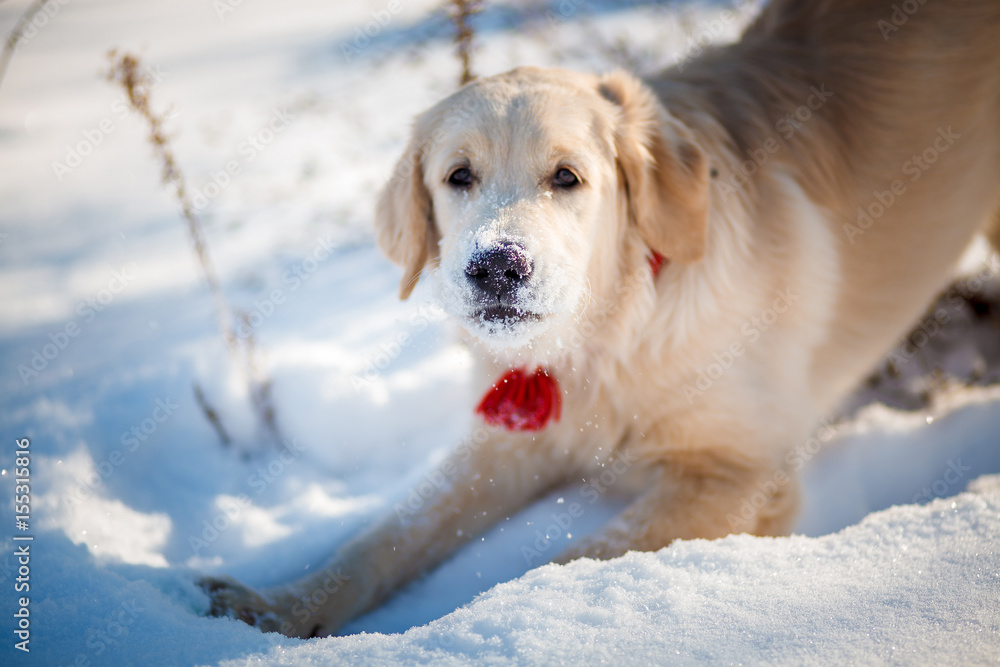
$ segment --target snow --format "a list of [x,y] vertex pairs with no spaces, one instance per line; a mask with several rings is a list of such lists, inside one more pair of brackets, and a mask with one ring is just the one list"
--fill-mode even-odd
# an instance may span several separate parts
[[[654,554],[631,553],[612,562],[581,560],[564,567],[548,565],[499,586],[437,623],[374,641],[368,635],[269,650],[269,664],[393,663],[476,664],[572,664],[741,663],[798,663],[822,658],[824,663],[920,662],[931,654],[959,664],[987,663],[987,647],[998,648],[996,600],[1000,587],[995,539],[1000,525],[1000,477],[983,478],[977,494],[965,494],[925,506],[898,507],[872,515],[858,525],[824,538],[761,539],[743,535],[712,542],[692,540]],[[223,663],[229,665],[255,664],[256,657]]]
[[[0,90],[0,277],[0,426],[0,494],[14,497],[14,438],[31,440],[31,659],[14,650],[17,562],[12,502],[0,501],[1,662],[103,665],[554,662],[899,662],[983,663],[1000,655],[996,536],[1000,534],[1000,395],[995,328],[962,312],[923,352],[979,377],[978,386],[937,387],[925,360],[906,365],[900,378],[860,392],[824,437],[824,449],[806,452],[804,511],[794,538],[680,542],[658,553],[543,567],[523,552],[581,492],[566,488],[503,522],[374,612],[343,629],[349,636],[303,641],[265,634],[230,619],[205,618],[208,600],[191,582],[200,573],[227,574],[258,587],[297,578],[406,493],[460,439],[472,416],[470,352],[455,344],[446,317],[421,287],[406,304],[396,301],[399,272],[374,249],[370,223],[375,194],[403,148],[411,117],[453,89],[458,73],[445,18],[431,1],[346,3],[335,10],[320,0],[284,2],[280,11],[251,2],[220,3],[110,0],[103,3],[66,2],[15,56]],[[713,5],[590,2],[494,4],[482,18],[475,68],[484,75],[522,64],[653,69],[696,48],[699,38],[732,38],[742,24]],[[284,457],[258,433],[240,378],[232,371],[174,201],[162,188],[142,122],[121,108],[121,93],[100,78],[111,47],[139,51],[160,79],[151,92],[154,108],[175,110],[167,126],[188,184],[203,194],[208,242],[230,300],[256,315],[255,335],[273,384],[279,424],[292,446]],[[542,552],[547,559],[619,510],[611,499],[594,504]],[[198,382],[235,442],[223,448],[193,397]],[[28,2],[0,3],[0,28],[9,29]],[[277,115],[291,119],[260,150],[250,148]],[[52,165],[90,148],[71,172],[57,174]],[[373,21],[380,26],[362,49],[356,29]],[[976,275],[985,252],[981,247],[966,269]],[[390,6],[399,8],[382,27],[376,17]],[[38,375],[26,374],[38,352]]]

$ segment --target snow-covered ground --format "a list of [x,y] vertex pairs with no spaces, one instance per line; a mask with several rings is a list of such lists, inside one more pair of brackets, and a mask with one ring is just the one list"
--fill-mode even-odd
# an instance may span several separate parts
[[[962,493],[975,478],[1000,472],[1000,397],[995,310],[978,318],[955,305],[949,329],[912,354],[905,349],[890,377],[861,391],[833,427],[822,430],[823,451],[804,443],[806,502],[796,538],[681,542],[660,553],[534,569],[522,552],[580,490],[566,488],[498,526],[378,610],[344,628],[353,636],[301,641],[265,634],[230,619],[205,618],[207,599],[191,584],[196,573],[228,574],[257,587],[286,581],[315,565],[408,489],[459,438],[471,418],[468,353],[453,343],[446,320],[420,290],[405,304],[395,300],[398,272],[374,249],[369,221],[375,194],[401,150],[412,115],[454,89],[458,71],[445,16],[428,0],[354,2],[219,0],[49,1],[45,24],[29,32],[0,89],[0,428],[0,538],[0,662],[41,665],[328,664],[334,662],[782,662],[986,663],[1000,657],[1000,477],[982,478],[973,493]],[[476,71],[488,75],[523,63],[603,70],[616,66],[651,69],[689,53],[699,39],[730,39],[743,22],[719,13],[724,6],[582,0],[538,3],[493,4],[481,19]],[[242,384],[232,372],[174,200],[162,187],[142,120],[124,110],[121,92],[102,79],[108,49],[138,51],[155,76],[153,107],[170,113],[174,149],[190,186],[200,193],[211,250],[231,301],[254,315],[256,338],[273,383],[279,426],[294,446],[284,458],[258,433]],[[31,530],[14,529],[15,439],[30,438]],[[234,439],[224,448],[193,396],[197,381]],[[18,597],[30,596],[30,655],[15,650]],[[593,505],[572,527],[577,538],[614,514],[611,503]],[[18,549],[30,534],[30,592],[18,593]],[[933,373],[934,359],[980,387],[949,385]],[[0,29],[9,30],[28,2],[0,3]],[[967,266],[974,277],[988,259],[981,248]],[[909,413],[871,404],[881,398]],[[547,556],[568,543],[560,533]]]

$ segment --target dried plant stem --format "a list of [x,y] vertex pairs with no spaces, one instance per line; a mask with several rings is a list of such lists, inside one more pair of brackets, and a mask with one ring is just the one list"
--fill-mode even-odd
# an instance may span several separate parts
[[[250,399],[256,413],[273,441],[279,445],[284,441],[277,424],[276,413],[273,401],[271,380],[258,364],[259,356],[257,352],[255,340],[252,333],[245,339],[245,360],[246,368],[250,381]],[[242,320],[247,331],[253,331],[248,315],[242,311],[238,314]]]
[[152,111],[149,102],[149,87],[146,79],[140,71],[138,57],[131,54],[124,54],[119,58],[115,50],[108,54],[113,65],[107,76],[109,81],[120,83],[125,90],[131,107],[145,118],[149,125],[149,140],[162,165],[161,177],[164,184],[173,186],[204,278],[213,296],[222,333],[231,348],[235,348],[235,336],[232,323],[232,312],[223,294],[219,280],[208,252],[204,231],[185,186],[184,180],[163,130],[163,119]]
[[194,382],[194,391],[196,402],[217,435],[221,443],[225,446],[231,445],[231,439],[222,423],[217,411],[211,405],[208,401],[199,383]]
[[470,22],[471,17],[482,10],[483,0],[447,0],[451,17],[456,29],[455,41],[461,66],[460,85],[463,85],[475,79],[476,75],[472,71],[471,64],[472,42],[475,34]]
[[14,28],[10,33],[5,41],[3,49],[0,53],[0,84],[1,86],[11,59],[22,37],[24,26],[31,22],[34,17],[44,4],[45,0],[34,0],[19,18]]
[[[106,79],[120,84],[126,92],[130,106],[146,120],[149,126],[149,140],[162,166],[161,176],[163,183],[174,188],[203,277],[211,292],[221,332],[233,361],[242,368],[248,385],[250,400],[255,413],[269,436],[277,445],[282,442],[272,398],[270,379],[260,367],[252,330],[246,313],[232,309],[226,299],[209,253],[204,228],[196,212],[164,130],[163,118],[155,113],[150,105],[148,80],[141,72],[138,57],[127,53],[120,55],[114,50],[108,53],[111,65]],[[196,400],[223,444],[229,445],[230,439],[217,412],[208,403],[200,386],[195,384]],[[244,338],[237,337],[234,325],[237,317],[244,323],[244,329],[252,332]]]

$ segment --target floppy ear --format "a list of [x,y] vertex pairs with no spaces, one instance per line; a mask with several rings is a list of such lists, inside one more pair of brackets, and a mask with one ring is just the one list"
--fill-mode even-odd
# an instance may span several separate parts
[[406,300],[415,286],[422,270],[430,258],[437,255],[436,236],[433,229],[432,201],[423,181],[421,154],[422,147],[415,136],[396,166],[390,179],[381,192],[376,206],[375,223],[378,247],[394,262],[404,268],[399,294],[401,299]]
[[630,217],[649,247],[670,260],[685,263],[696,262],[704,256],[706,240],[709,199],[709,166],[707,156],[697,143],[689,128],[668,113],[652,92],[633,76],[620,71],[604,76],[599,83],[599,93],[618,107],[621,115],[614,133],[617,162],[626,182]]

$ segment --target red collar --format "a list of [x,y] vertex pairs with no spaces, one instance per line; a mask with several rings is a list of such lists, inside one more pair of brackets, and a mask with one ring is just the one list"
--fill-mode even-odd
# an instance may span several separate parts
[[654,281],[657,278],[663,266],[665,259],[663,255],[656,251],[652,251],[648,259],[649,264]]
[[[544,367],[539,367],[530,375],[520,368],[511,369],[498,380],[482,399],[475,412],[482,416],[487,424],[515,431],[535,431],[544,429],[549,421],[558,421],[561,415],[561,393],[558,382]],[[660,253],[652,251],[648,259],[653,279],[658,277],[665,260]]]
[[550,420],[558,421],[561,413],[561,395],[558,383],[544,368],[539,367],[530,375],[520,368],[511,369],[493,385],[483,398],[476,410],[489,425],[504,427],[512,431],[534,431],[543,429]]

